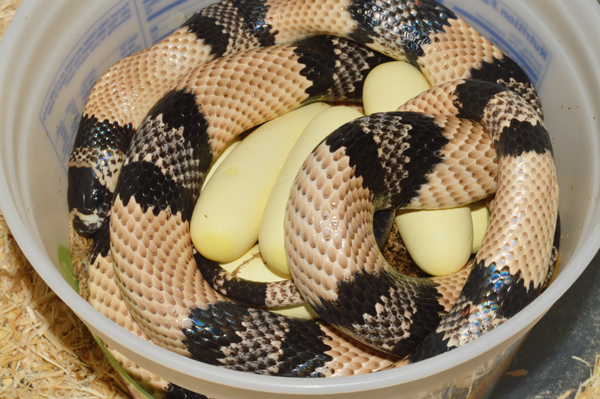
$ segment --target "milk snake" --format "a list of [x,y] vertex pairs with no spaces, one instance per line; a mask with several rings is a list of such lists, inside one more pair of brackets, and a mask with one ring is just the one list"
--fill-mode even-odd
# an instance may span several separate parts
[[[101,77],[88,98],[70,159],[68,196],[72,226],[82,235],[95,235],[89,275],[90,302],[105,315],[134,333],[176,352],[207,363],[255,373],[288,376],[326,377],[376,371],[424,359],[464,344],[508,319],[538,296],[551,264],[558,209],[558,187],[550,139],[542,120],[541,103],[523,69],[448,9],[433,0],[362,1],[344,0],[283,1],[237,0],[217,3],[196,14],[163,42],[119,62]],[[293,279],[307,301],[327,322],[294,320],[232,302],[213,290],[199,273],[189,235],[189,217],[206,171],[230,139],[248,129],[311,101],[359,100],[365,75],[375,66],[391,58],[409,61],[420,69],[434,87],[394,112],[361,118],[338,129],[316,148],[299,173],[287,208],[286,247]],[[487,197],[497,191],[491,221],[469,276],[465,270],[445,278],[409,279],[394,272],[380,254],[372,234],[372,217],[376,209],[452,207]],[[180,389],[159,380],[166,397]]]

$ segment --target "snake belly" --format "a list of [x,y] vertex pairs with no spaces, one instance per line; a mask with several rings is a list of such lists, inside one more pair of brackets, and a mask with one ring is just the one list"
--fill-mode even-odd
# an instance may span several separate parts
[[[108,215],[110,250],[99,251],[116,263],[109,278],[120,290],[104,300],[122,297],[135,322],[153,342],[201,361],[235,369],[275,375],[316,376],[349,375],[353,366],[342,354],[354,353],[362,366],[357,372],[374,371],[393,366],[394,360],[379,350],[416,361],[463,344],[506,320],[535,298],[547,273],[557,215],[558,191],[550,141],[542,121],[541,105],[534,88],[519,66],[450,11],[434,1],[243,2],[229,1],[218,3],[195,15],[165,43],[125,60],[93,89],[80,126],[100,137],[104,131],[117,132],[107,146],[78,133],[69,172],[69,199],[72,218],[82,233],[93,233]],[[303,295],[325,320],[358,340],[353,340],[324,323],[293,320],[233,303],[211,289],[197,270],[189,236],[189,216],[205,170],[233,136],[248,128],[322,95],[329,84],[316,84],[292,48],[275,47],[234,56],[236,38],[247,38],[243,48],[278,44],[325,33],[349,38],[397,59],[407,60],[418,66],[434,87],[397,114],[379,115],[353,122],[323,142],[303,167],[289,204],[286,243],[294,278]],[[460,298],[447,294],[460,276],[437,279],[407,279],[392,272],[381,257],[369,226],[375,209],[394,206],[414,208],[445,207],[474,201],[496,191],[494,162],[480,164],[477,158],[491,151],[492,139],[499,162],[496,206],[484,242]],[[191,53],[178,53],[172,57],[203,62],[219,57],[209,69],[183,65],[162,75],[161,88],[149,92],[148,99],[160,100],[143,119],[144,107],[130,104],[147,81],[127,73],[154,74],[138,67],[152,65],[168,43],[184,41]],[[234,90],[243,58],[260,76],[253,85],[248,79],[248,92]],[[95,188],[81,199],[70,200],[80,179],[72,170],[82,172]],[[93,157],[105,159],[103,172],[93,171],[86,162]],[[120,86],[125,105],[106,95]],[[260,102],[254,94],[267,90],[270,100]],[[131,145],[127,145],[129,131],[136,131]],[[115,193],[110,212],[104,204]],[[333,50],[333,67],[342,63]],[[220,81],[225,70],[231,86]],[[292,101],[284,91],[299,93]],[[386,126],[395,124],[398,134]],[[281,86],[290,81],[292,89]]]

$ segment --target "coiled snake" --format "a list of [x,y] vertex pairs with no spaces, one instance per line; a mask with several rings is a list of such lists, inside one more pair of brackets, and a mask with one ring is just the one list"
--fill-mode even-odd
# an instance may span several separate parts
[[[518,65],[449,10],[434,0],[314,0],[310,1],[232,0],[213,4],[190,18],[181,28],[156,46],[120,61],[98,80],[86,104],[70,161],[68,194],[72,225],[81,235],[95,235],[89,275],[90,302],[108,317],[137,334],[171,350],[209,364],[270,375],[326,377],[376,371],[427,358],[466,343],[509,318],[538,296],[550,264],[558,210],[558,187],[550,139],[542,121],[541,105],[531,83]],[[256,125],[313,100],[358,100],[366,73],[391,57],[416,64],[434,87],[394,112],[361,118],[336,130],[313,151],[298,174],[287,208],[285,243],[293,279],[304,297],[326,322],[294,320],[230,301],[209,286],[195,264],[203,259],[191,247],[188,222],[201,184],[210,165],[233,137]],[[390,268],[377,247],[371,225],[376,209],[453,207],[483,198],[497,191],[491,221],[468,278],[466,270],[444,278],[418,279],[403,277]],[[177,389],[163,384],[167,396]]]

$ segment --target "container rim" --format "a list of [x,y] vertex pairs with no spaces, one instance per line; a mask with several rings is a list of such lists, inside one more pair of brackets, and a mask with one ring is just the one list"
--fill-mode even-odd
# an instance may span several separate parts
[[[228,386],[266,392],[281,393],[293,391],[298,394],[335,393],[354,392],[397,385],[440,373],[484,354],[492,341],[504,341],[509,339],[508,330],[512,324],[534,324],[557,299],[570,287],[588,265],[600,246],[600,229],[596,226],[588,238],[580,244],[579,251],[568,261],[575,266],[569,274],[556,281],[535,301],[505,324],[486,334],[468,345],[411,366],[403,369],[401,373],[394,370],[340,379],[293,379],[259,375],[229,370],[197,362],[181,356],[175,358],[172,352],[149,343],[132,334],[123,334],[123,329],[114,323],[107,323],[106,319],[78,295],[62,277],[41,246],[34,242],[34,238],[19,215],[13,193],[0,196],[0,207],[15,239],[32,265],[55,293],[81,318],[109,342],[113,343],[111,336],[122,336],[123,340],[114,343],[115,348],[128,355],[134,348],[136,353],[129,357],[138,363],[165,366],[178,373]],[[40,12],[51,3],[41,6],[44,2],[33,0],[24,0],[0,45],[0,93],[4,93],[12,67],[10,54],[19,51],[19,40],[29,36],[26,16]],[[600,37],[600,5],[594,0],[568,0],[555,0],[565,5],[564,9],[571,8],[580,12],[576,18],[571,10],[568,16],[577,27],[580,40],[587,40],[584,30],[598,33],[590,37]],[[0,193],[11,193],[6,177],[7,172],[0,156]],[[590,46],[590,52],[596,60],[600,61],[599,53]],[[532,0],[544,5],[548,0]],[[0,105],[4,104],[0,96]]]

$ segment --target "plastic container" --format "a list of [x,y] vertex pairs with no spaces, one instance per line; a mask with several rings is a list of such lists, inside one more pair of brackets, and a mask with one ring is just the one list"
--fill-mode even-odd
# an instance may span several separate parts
[[452,0],[445,3],[523,64],[540,91],[553,141],[561,188],[560,209],[562,222],[561,267],[557,278],[550,288],[528,307],[503,325],[464,347],[431,359],[400,369],[356,377],[316,380],[267,377],[227,370],[195,362],[148,343],[110,322],[77,295],[59,272],[58,247],[67,245],[66,164],[85,97],[98,76],[117,60],[164,37],[205,2],[198,0],[147,1],[143,0],[24,0],[0,46],[0,206],[16,239],[32,264],[47,283],[97,335],[139,364],[173,382],[217,398],[275,398],[322,394],[345,399],[365,397],[367,390],[370,398],[425,398],[484,397],[504,370],[527,332],[580,275],[600,246],[600,232],[597,228],[600,217],[600,136],[597,111],[600,107],[600,48],[593,41],[600,36],[600,8],[595,0]]

